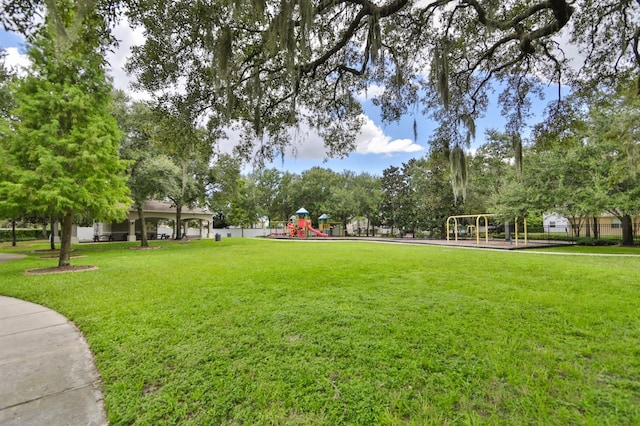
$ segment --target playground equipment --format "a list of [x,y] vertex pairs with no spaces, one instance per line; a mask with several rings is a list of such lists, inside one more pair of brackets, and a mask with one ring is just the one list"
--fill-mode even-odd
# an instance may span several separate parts
[[328,221],[330,217],[326,214],[322,214],[322,215],[318,217],[318,223],[319,231],[327,234],[327,236],[330,232]]
[[[450,225],[452,219],[454,224],[453,234],[456,242],[458,241],[459,231],[459,226],[458,219],[472,218],[475,219],[475,225],[471,224],[467,226],[466,230],[468,234],[475,233],[476,239],[476,244],[480,245],[480,219],[484,217],[484,234],[485,242],[488,242],[489,227],[487,218],[496,216],[491,214],[479,214],[477,215],[460,215],[450,216],[447,220],[446,225],[447,241],[450,241],[450,236],[451,232]],[[518,224],[519,217],[515,217],[515,231],[514,236],[515,242],[515,246],[518,246],[518,240],[519,242],[518,233],[519,229]],[[528,243],[527,222],[526,218],[523,218],[524,240],[524,244],[527,245]]]
[[290,238],[294,238],[297,236],[297,232],[298,230],[296,226],[293,222],[289,221],[291,222],[287,222],[288,235]]
[[305,208],[300,208],[296,213],[297,220],[298,234],[298,238],[306,238],[310,236],[310,233],[320,237],[328,237],[328,234],[319,231],[315,229],[311,226],[311,221],[309,217],[309,213]]
[[[275,229],[272,228],[269,236],[276,237],[281,237],[298,238],[302,239],[307,238],[313,234],[318,237],[328,237],[328,234],[315,229],[311,225],[311,221],[309,217],[309,213],[305,208],[300,208],[296,213],[296,215],[291,217],[289,221],[285,223],[277,223]],[[322,215],[324,216],[329,217],[326,215]]]
[[326,214],[322,214],[318,219],[318,223],[319,231],[333,237],[340,237],[344,236],[342,229],[343,228],[341,223],[333,222],[329,222],[330,216]]

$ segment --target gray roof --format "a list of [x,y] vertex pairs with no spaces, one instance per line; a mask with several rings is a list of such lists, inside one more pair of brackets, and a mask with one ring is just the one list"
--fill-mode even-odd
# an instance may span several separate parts
[[[145,203],[143,210],[146,212],[159,212],[168,213],[175,212],[175,206],[173,203],[165,201],[150,200]],[[188,214],[211,214],[206,210],[198,207],[194,208],[183,207],[182,212]]]

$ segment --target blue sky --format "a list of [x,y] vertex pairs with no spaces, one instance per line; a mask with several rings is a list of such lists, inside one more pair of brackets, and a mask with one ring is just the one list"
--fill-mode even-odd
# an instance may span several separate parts
[[[427,142],[436,124],[417,114],[418,139],[414,140],[413,124],[414,116],[406,116],[396,123],[385,124],[381,122],[379,109],[366,99],[362,104],[368,121],[357,138],[358,149],[346,158],[325,160],[321,140],[317,137],[301,137],[296,148],[296,156],[285,156],[284,162],[278,160],[269,166],[285,171],[298,173],[316,166],[332,169],[337,172],[348,170],[358,173],[366,172],[381,176],[384,169],[393,166],[399,166],[413,158],[420,158],[428,152]],[[115,36],[121,41],[119,49],[108,58],[112,68],[111,73],[116,87],[130,92],[128,86],[129,78],[122,69],[131,46],[143,41],[142,31],[130,29],[125,23],[116,27],[114,31]],[[484,143],[485,130],[490,128],[503,129],[505,122],[494,102],[489,108],[487,115],[476,123],[476,139],[472,144],[472,148]],[[24,62],[24,58],[19,55],[23,52],[24,41],[20,36],[0,30],[0,48],[9,49],[8,63]],[[535,122],[541,118],[543,109],[547,101],[536,101],[534,108]],[[549,100],[557,91],[557,87],[550,87],[547,91]]]

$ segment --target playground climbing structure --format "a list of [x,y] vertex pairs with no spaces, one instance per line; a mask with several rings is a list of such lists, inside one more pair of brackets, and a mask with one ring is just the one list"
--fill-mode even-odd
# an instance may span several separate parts
[[309,213],[305,208],[300,208],[292,218],[286,224],[281,227],[277,224],[275,230],[272,230],[269,236],[274,237],[283,237],[304,239],[312,236],[319,237],[328,237],[328,234],[315,229],[311,225],[311,221],[309,217]]

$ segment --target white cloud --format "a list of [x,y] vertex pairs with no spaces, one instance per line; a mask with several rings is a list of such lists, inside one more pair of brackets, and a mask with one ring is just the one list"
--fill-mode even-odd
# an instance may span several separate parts
[[[395,139],[385,134],[384,130],[377,125],[372,119],[365,115],[361,115],[364,123],[357,136],[355,142],[356,147],[354,153],[366,155],[371,154],[376,155],[383,154],[387,156],[403,153],[410,153],[424,151],[423,147],[409,139]],[[324,140],[318,135],[316,131],[305,126],[302,126],[298,129],[293,131],[292,136],[294,143],[291,151],[287,154],[298,159],[326,159],[327,150],[324,145]]]
[[[131,47],[144,43],[145,37],[142,29],[132,29],[126,19],[120,22],[113,30],[113,34],[119,42],[119,46],[107,55],[106,59],[109,64],[109,73],[113,79],[113,84],[115,88],[120,89],[126,92],[135,100],[146,99],[150,99],[150,95],[140,92],[134,92],[130,86],[133,79],[125,72],[124,67],[131,52]],[[27,55],[20,52],[19,48],[15,47],[6,47],[5,65],[9,68],[14,68],[18,70],[30,66],[30,61]]]
[[[390,156],[396,154],[411,153],[423,151],[424,147],[409,139],[394,139],[384,133],[382,129],[368,117],[363,115],[364,124],[356,138],[356,148],[353,153],[365,155],[381,155]],[[304,160],[323,160],[327,158],[327,150],[322,139],[316,131],[302,124],[299,128],[291,130],[292,145],[286,153],[286,157]],[[230,153],[241,138],[241,134],[237,128],[227,128],[226,133],[228,138],[219,142],[219,151],[226,153]]]
[[10,69],[14,69],[19,72],[30,65],[30,60],[26,54],[21,54],[18,48],[13,47],[5,48],[6,55],[4,59],[5,61],[5,66]]
[[[304,159],[315,159],[322,160],[326,158],[326,150],[323,139],[316,132],[305,125],[300,125],[298,128],[289,130],[290,140],[292,141],[291,146],[285,151],[285,156],[289,158]],[[221,153],[232,153],[235,146],[239,144],[244,132],[237,124],[223,129],[228,138],[218,141],[218,148]],[[258,150],[262,141],[255,138],[254,145]],[[269,143],[266,139],[262,142]]]
[[113,84],[115,88],[125,91],[135,100],[150,99],[150,95],[146,93],[133,91],[131,87],[132,78],[128,75],[124,69],[127,60],[130,55],[132,47],[143,44],[145,40],[143,29],[140,28],[134,29],[130,27],[128,20],[124,19],[113,29],[113,36],[119,41],[119,45],[114,52],[108,54],[106,59],[110,65],[110,74],[113,79]]
[[359,92],[355,95],[356,100],[360,102],[365,102],[369,100],[382,94],[385,90],[384,86],[376,85],[369,85],[366,89]]
[[363,116],[365,123],[362,128],[356,139],[356,153],[363,154],[383,154],[390,155],[398,153],[409,153],[422,151],[425,148],[409,139],[393,139],[384,133],[384,131],[367,116]]
[[324,141],[315,131],[304,124],[301,124],[298,128],[291,130],[290,134],[292,135],[293,144],[290,150],[287,154],[292,157],[303,159],[324,159],[327,157],[326,152],[327,150],[324,145]]

